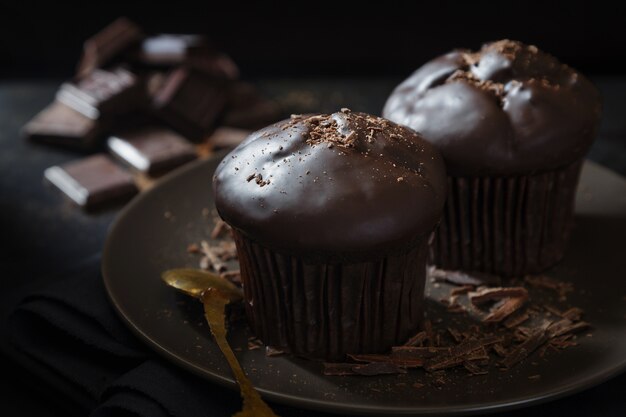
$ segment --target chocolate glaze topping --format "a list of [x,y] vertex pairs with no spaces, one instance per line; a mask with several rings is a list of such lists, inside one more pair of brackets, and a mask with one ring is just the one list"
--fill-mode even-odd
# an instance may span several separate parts
[[452,52],[428,62],[395,89],[385,105],[383,117],[415,129],[442,151],[450,175],[457,176],[521,174],[553,169],[570,163],[584,156],[593,140],[600,116],[601,105],[598,91],[584,76],[533,46],[510,40],[503,40],[485,45],[477,52],[462,50]]
[[446,193],[445,168],[439,152],[412,130],[378,117],[343,109],[333,114],[296,116],[253,133],[222,161],[213,178],[217,210],[225,221],[251,238],[274,249],[308,254],[317,257],[371,253],[383,254],[417,242],[433,229],[439,219]]

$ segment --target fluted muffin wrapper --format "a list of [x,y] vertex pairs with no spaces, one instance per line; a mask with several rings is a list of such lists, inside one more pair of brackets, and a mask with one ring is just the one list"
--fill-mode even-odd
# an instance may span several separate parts
[[313,263],[302,257],[280,253],[255,242],[235,230],[234,234],[239,257],[247,317],[254,333],[266,344],[304,357],[330,360],[342,360],[347,353],[369,353],[384,352],[392,346],[400,344],[416,333],[423,317],[425,276],[428,246],[426,241],[405,252],[370,261],[350,263]]
[[563,257],[573,222],[576,189],[582,165],[582,160],[560,169],[533,175],[505,177],[448,177],[448,197],[442,218],[431,247],[431,262],[438,267],[445,269],[487,272],[507,277],[517,277],[532,273],[538,273],[555,264]]

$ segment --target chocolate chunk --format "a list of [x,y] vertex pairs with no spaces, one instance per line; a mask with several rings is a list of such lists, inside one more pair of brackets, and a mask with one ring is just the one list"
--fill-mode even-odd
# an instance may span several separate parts
[[159,117],[188,138],[194,140],[199,140],[205,137],[211,130],[224,107],[225,98],[223,81],[192,70],[180,68],[171,73],[154,96],[153,104]]
[[22,135],[33,141],[76,148],[85,149],[94,145],[105,126],[102,121],[95,121],[57,101],[55,101],[39,113],[22,128]]
[[78,67],[77,74],[77,78],[82,78],[93,72],[96,68],[100,68],[113,61],[134,45],[139,43],[143,37],[141,29],[127,18],[121,17],[109,25],[84,43],[83,54]]
[[135,169],[152,175],[164,173],[185,163],[196,158],[194,147],[181,136],[167,128],[155,126],[149,126],[128,130],[112,136],[108,139],[108,147],[113,154]]
[[96,69],[75,83],[64,83],[57,94],[57,100],[63,103],[91,119],[97,119],[104,115],[119,114],[127,113],[137,107],[144,95],[145,90],[135,75],[121,67],[111,70]]
[[54,166],[45,170],[44,175],[45,179],[54,185],[80,206],[87,208],[93,208],[111,202],[129,198],[136,193],[137,189],[130,174],[112,162],[110,158],[102,154],[98,154],[85,159],[76,161],[60,166]]
[[507,368],[511,367],[524,359],[528,356],[549,339],[544,328],[538,328],[533,331],[528,339],[510,351],[508,355],[503,359],[502,364]]

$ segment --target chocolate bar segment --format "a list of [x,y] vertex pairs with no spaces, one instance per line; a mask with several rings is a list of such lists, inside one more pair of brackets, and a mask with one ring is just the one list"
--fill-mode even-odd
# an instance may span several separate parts
[[99,154],[60,166],[54,166],[45,170],[44,176],[47,181],[54,185],[76,203],[85,208],[93,208],[111,202],[127,199],[137,193],[137,189],[130,174],[115,164],[110,158],[103,154]]
[[207,39],[199,35],[177,34],[161,34],[146,38],[142,43],[135,57],[136,59],[145,64],[156,66],[173,66],[182,65],[190,53],[195,50],[204,50],[208,49]]
[[62,103],[55,101],[39,113],[22,128],[22,133],[24,137],[33,141],[76,148],[85,149],[93,146],[101,134],[104,127],[102,121],[96,121],[87,117]]
[[57,100],[92,119],[97,119],[102,116],[113,114],[120,114],[129,112],[137,107],[144,95],[145,89],[134,74],[122,68],[117,68],[112,70],[105,70],[97,69],[75,83],[66,83],[62,85],[56,96]]
[[149,126],[124,131],[109,138],[107,143],[111,153],[136,170],[152,175],[162,174],[187,162],[196,158],[194,147],[180,135],[167,128],[155,126]]
[[153,102],[157,115],[175,129],[188,138],[197,141],[206,136],[213,128],[224,107],[225,101],[225,90],[224,81],[217,78],[211,77],[197,71],[184,68],[180,68],[172,72],[155,95]]
[[127,18],[121,17],[116,20],[84,43],[83,54],[77,70],[77,77],[82,78],[93,72],[96,68],[100,68],[114,60],[134,45],[138,44],[144,36],[140,28]]
[[278,121],[283,118],[279,107],[276,103],[270,100],[263,98],[257,89],[252,84],[241,82],[229,84],[227,94],[226,107],[222,121],[223,125],[238,128],[256,130]]
[[141,66],[160,69],[169,67],[184,66],[200,71],[212,76],[234,80],[239,77],[239,70],[237,66],[229,56],[215,50],[204,36],[184,34],[159,34],[145,39],[135,53],[131,55],[132,59]]

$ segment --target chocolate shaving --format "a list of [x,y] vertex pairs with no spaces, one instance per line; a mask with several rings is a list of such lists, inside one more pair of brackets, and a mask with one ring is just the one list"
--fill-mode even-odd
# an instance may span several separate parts
[[265,355],[268,357],[273,357],[283,355],[285,352],[283,350],[270,346],[266,346],[265,349]]
[[572,321],[579,321],[584,313],[585,312],[581,309],[576,307],[573,307],[562,313],[562,317],[568,319]]
[[514,315],[510,315],[503,323],[506,328],[510,329],[518,326],[526,321],[530,318],[529,314],[526,312],[522,312]]
[[218,218],[219,219],[216,219],[215,225],[210,235],[211,239],[216,239],[229,230],[230,228],[223,220]]
[[430,372],[449,368],[461,365],[467,361],[481,361],[483,360],[488,361],[489,357],[484,347],[482,346],[467,352],[468,347],[456,352],[451,352],[450,355],[443,355],[430,361],[425,367],[426,370]]
[[226,265],[222,263],[221,259],[219,257],[215,252],[214,248],[209,245],[206,241],[201,241],[201,247],[202,251],[209,263],[212,269],[213,269],[217,272],[221,272],[227,269]]
[[402,367],[392,363],[379,362],[375,362],[362,365],[353,365],[352,370],[357,374],[367,376],[372,376],[388,374],[406,374],[407,370]]
[[355,375],[356,373],[351,369],[355,364],[347,363],[323,363],[323,375],[330,376],[340,376]]
[[590,324],[586,322],[578,322],[574,323],[568,319],[563,319],[559,321],[554,323],[553,323],[548,327],[547,331],[549,336],[553,338],[566,334],[579,332],[580,331],[589,328]]
[[468,285],[477,286],[491,284],[499,284],[501,281],[500,277],[488,274],[475,272],[470,275],[461,271],[451,271],[439,269],[431,266],[428,271],[428,275],[432,278],[438,281],[445,281],[457,285]]
[[454,288],[450,291],[451,296],[457,296],[466,294],[474,290],[475,286],[471,285],[462,285],[462,286]]
[[535,276],[529,275],[524,278],[525,282],[534,287],[539,288],[549,289],[557,292],[559,297],[559,301],[565,301],[567,297],[567,293],[573,291],[573,285],[570,283],[559,281],[553,278],[548,277],[543,275]]
[[350,354],[347,356],[358,362],[377,363],[387,363],[407,368],[411,368],[422,367],[424,363],[424,359],[416,357],[412,358],[406,357],[398,357],[382,354]]
[[405,342],[404,346],[423,346],[424,342],[428,339],[428,334],[424,331],[420,331],[420,332],[413,336]]
[[501,357],[505,357],[508,355],[508,351],[506,349],[502,344],[498,343],[497,343],[492,346],[493,351],[499,356]]
[[523,306],[527,299],[527,297],[517,297],[506,299],[503,303],[492,310],[483,320],[485,322],[499,322],[503,320],[512,314],[516,311]]
[[456,343],[460,343],[463,339],[463,337],[459,331],[453,328],[448,327],[447,330]]
[[510,368],[514,365],[523,360],[549,339],[545,329],[543,328],[538,328],[532,332],[529,338],[521,344],[512,349],[506,357],[501,362],[506,368]]
[[434,344],[434,340],[433,333],[432,324],[430,320],[425,320],[423,324],[424,331],[425,331],[427,336],[426,341],[427,341],[429,346],[433,346]]
[[201,249],[197,244],[193,243],[188,245],[187,250],[188,253],[197,254],[202,253]]
[[472,304],[479,305],[491,301],[498,300],[510,297],[528,299],[528,291],[522,287],[496,287],[494,288],[482,288],[475,292],[470,292],[468,296]]
[[480,367],[474,362],[468,361],[467,361],[463,363],[464,368],[472,375],[484,375],[488,373],[488,370]]

